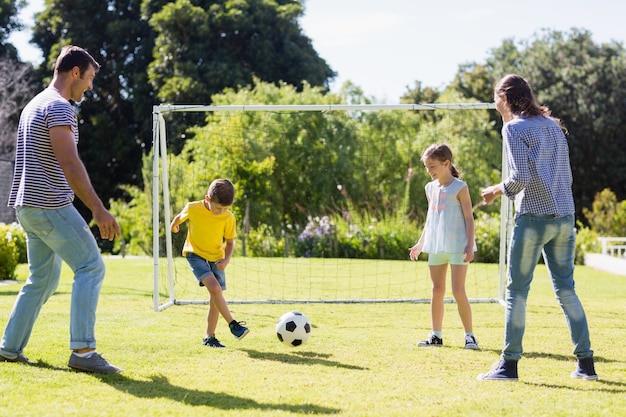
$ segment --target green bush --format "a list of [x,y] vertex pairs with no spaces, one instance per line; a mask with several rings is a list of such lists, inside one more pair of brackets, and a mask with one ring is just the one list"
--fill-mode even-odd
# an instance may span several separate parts
[[591,229],[599,236],[615,236],[619,237],[626,236],[626,200],[618,201],[614,192],[608,188],[606,188],[595,195],[591,211],[587,207],[583,208],[583,213]]
[[28,262],[26,240],[26,234],[25,232],[19,223],[14,222],[8,225],[8,229],[12,239],[15,243],[18,254],[18,263],[23,264]]
[[577,221],[576,245],[575,258],[575,264],[584,265],[584,258],[586,253],[601,253],[601,248],[598,239],[598,234],[590,228],[586,227],[579,221]]
[[379,221],[375,219],[351,221],[350,217],[344,213],[343,217],[338,216],[331,218],[327,216],[311,218],[302,232],[293,238],[293,254],[298,257],[354,258],[369,259],[384,259],[403,260],[408,259],[409,248],[419,239],[418,230],[411,228],[411,223],[394,220],[386,221]]
[[[300,233],[294,233],[293,228],[287,228],[288,232],[283,231],[278,238],[269,227],[264,225],[249,232],[246,238],[246,256],[278,257],[285,256],[330,258],[349,258],[405,260],[409,258],[409,248],[415,244],[422,232],[413,222],[394,219],[387,221],[379,221],[375,219],[351,221],[349,216],[311,217],[304,228],[294,228]],[[475,262],[494,263],[499,262],[500,228],[500,214],[481,213],[475,221],[475,233],[477,245]],[[426,261],[428,254],[420,254],[420,259]]]
[[495,213],[479,212],[475,220],[475,238],[477,247],[477,251],[475,254],[475,262],[488,263],[499,263],[500,243],[500,215]]
[[286,256],[285,240],[279,237],[275,237],[272,229],[266,225],[261,225],[258,229],[254,229],[245,235],[245,239],[240,239],[245,246],[245,255],[253,257],[281,257]]
[[12,226],[0,222],[0,280],[15,279],[15,272],[20,254],[16,243],[17,239]]

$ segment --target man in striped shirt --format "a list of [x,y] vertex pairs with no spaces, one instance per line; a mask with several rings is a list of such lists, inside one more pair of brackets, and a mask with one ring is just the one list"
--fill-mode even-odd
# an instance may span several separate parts
[[568,145],[560,120],[552,117],[549,109],[539,104],[530,86],[524,78],[514,74],[508,74],[495,85],[494,101],[504,123],[502,133],[510,175],[501,183],[484,189],[482,195],[485,203],[490,204],[500,195],[515,199],[515,221],[508,256],[508,279],[506,291],[505,339],[500,362],[488,373],[479,375],[478,380],[518,380],[517,364],[522,355],[522,340],[525,328],[526,303],[535,268],[542,253],[551,277],[556,297],[566,318],[578,366],[570,376],[586,380],[597,380],[585,311],[576,293],[574,282],[575,235],[574,203],[571,189],[572,181]]
[[84,372],[112,373],[122,371],[95,352],[96,344],[94,328],[97,304],[105,272],[105,268],[97,243],[86,222],[73,205],[75,195],[90,209],[103,239],[112,240],[120,235],[119,225],[105,207],[93,188],[86,170],[78,155],[77,147],[79,136],[77,115],[73,103],[81,101],[85,92],[93,88],[93,81],[100,66],[90,54],[82,48],[70,45],[63,48],[55,63],[54,75],[50,85],[33,99],[23,110],[18,127],[14,176],[8,204],[16,209],[16,216],[27,235],[29,277],[17,297],[0,343],[0,362],[32,363],[23,353],[31,335],[34,324],[43,305],[55,291],[59,282],[62,263],[64,260],[74,273],[70,317],[70,367]]

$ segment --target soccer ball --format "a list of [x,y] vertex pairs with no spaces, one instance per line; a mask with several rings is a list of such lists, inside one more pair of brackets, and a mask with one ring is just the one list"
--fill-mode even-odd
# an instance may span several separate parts
[[276,333],[279,340],[286,345],[291,346],[299,346],[305,343],[309,340],[311,333],[311,326],[310,322],[306,316],[299,312],[289,312],[282,315],[279,319],[276,325]]

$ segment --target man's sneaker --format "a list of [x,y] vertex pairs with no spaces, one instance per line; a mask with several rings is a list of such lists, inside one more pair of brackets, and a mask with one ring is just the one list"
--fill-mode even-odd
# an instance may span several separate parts
[[208,337],[203,338],[202,344],[206,346],[212,347],[215,348],[225,348],[225,346],[214,336]]
[[69,359],[68,366],[76,370],[86,372],[101,373],[105,374],[121,372],[122,369],[108,363],[102,356],[95,352],[90,357],[82,358],[74,354],[71,354]]
[[465,349],[479,350],[477,349],[479,349],[477,340],[476,339],[473,335],[466,335],[465,338]]
[[487,373],[478,375],[477,378],[479,380],[489,380],[512,381],[518,381],[518,377],[517,366],[518,361],[514,360],[507,360],[501,359],[500,361],[495,363],[491,370]]
[[19,363],[31,365],[35,363],[34,362],[30,360],[25,356],[21,354],[14,357],[9,357],[4,355],[0,355],[0,362]]
[[588,358],[578,359],[577,364],[577,368],[571,375],[572,378],[576,378],[586,380],[597,380],[598,376],[595,371],[594,362],[593,356]]
[[244,322],[238,322],[234,320],[229,324],[229,326],[230,330],[236,339],[240,339],[247,335],[249,332],[249,328],[242,326],[246,323]]
[[443,339],[436,336],[435,334],[431,333],[428,338],[427,340],[421,341],[417,343],[418,348],[419,347],[439,347],[443,346]]

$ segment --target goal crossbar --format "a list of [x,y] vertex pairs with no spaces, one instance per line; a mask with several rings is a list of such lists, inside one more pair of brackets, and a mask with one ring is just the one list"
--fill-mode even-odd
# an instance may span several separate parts
[[[209,301],[193,300],[180,300],[176,298],[174,284],[174,269],[172,263],[168,261],[167,267],[168,285],[168,301],[162,304],[159,296],[160,278],[159,216],[160,212],[159,195],[161,186],[163,199],[163,213],[165,225],[165,247],[167,259],[172,259],[172,232],[167,225],[171,222],[169,180],[167,170],[163,169],[161,174],[160,164],[167,167],[167,141],[164,114],[176,112],[258,112],[262,111],[283,112],[297,112],[314,111],[319,112],[342,111],[365,111],[398,110],[411,111],[479,109],[496,110],[495,103],[429,103],[427,104],[363,104],[345,105],[341,104],[319,105],[164,105],[153,105],[153,217],[153,278],[154,284],[153,293],[154,311],[161,311],[173,305],[205,304]],[[499,260],[499,292],[497,298],[472,298],[469,302],[476,303],[486,302],[503,304],[506,269],[506,239],[511,228],[512,210],[511,203],[502,198],[501,207],[501,232]],[[228,301],[232,303],[325,303],[355,303],[355,300],[334,300],[328,301],[306,300],[256,300],[254,301]],[[404,299],[384,299],[358,300],[359,303],[394,302],[428,302],[430,300]],[[508,170],[503,146],[502,172],[503,178]],[[444,302],[454,302],[454,300],[445,298]]]
[[153,107],[153,114],[173,112],[201,112],[224,111],[237,111],[241,112],[252,111],[354,111],[402,110],[410,111],[446,109],[444,110],[462,109],[495,109],[495,103],[431,103],[429,104],[369,104],[347,105],[237,105],[158,105]]

